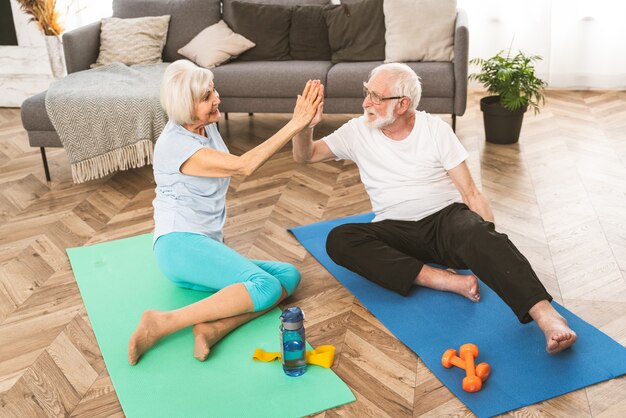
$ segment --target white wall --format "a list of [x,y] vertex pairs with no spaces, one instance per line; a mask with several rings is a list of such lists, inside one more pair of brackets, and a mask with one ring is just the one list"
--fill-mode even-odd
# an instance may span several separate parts
[[613,0],[458,0],[458,7],[464,8],[468,13],[470,37],[470,58],[478,57],[487,58],[502,50],[521,50],[526,53],[540,55],[544,58],[536,67],[540,77],[548,82],[550,88],[578,89],[626,89],[626,2]]
[[[46,90],[53,79],[43,36],[36,23],[30,21],[30,16],[22,12],[16,0],[10,0],[18,42],[18,46],[0,46],[0,107],[19,107],[24,100],[33,95]],[[60,20],[65,30],[70,30],[91,22],[96,21],[101,17],[111,15],[111,0],[57,0],[57,9],[60,14]]]
[[26,97],[46,89],[52,77],[43,37],[39,31],[36,24],[29,22],[29,17],[20,11],[16,1],[10,0],[11,6],[18,42],[18,46],[0,46],[0,106],[19,106]]

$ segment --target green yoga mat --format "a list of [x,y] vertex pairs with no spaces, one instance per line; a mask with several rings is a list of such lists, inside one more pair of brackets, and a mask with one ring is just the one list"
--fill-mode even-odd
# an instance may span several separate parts
[[280,310],[276,309],[236,329],[216,345],[205,362],[200,362],[193,357],[193,338],[190,327],[162,339],[144,355],[136,366],[130,366],[127,361],[127,342],[145,309],[169,310],[181,307],[206,297],[207,293],[178,288],[172,284],[160,273],[152,255],[152,234],[139,236],[80,248],[72,248],[67,250],[74,273],[105,362],[125,414],[129,417],[291,417],[308,415],[354,401],[355,397],[344,382],[331,370],[316,366],[309,366],[306,374],[300,377],[289,377],[283,373],[280,362],[265,363],[253,361],[252,356],[256,347],[269,351],[280,351],[278,330]]

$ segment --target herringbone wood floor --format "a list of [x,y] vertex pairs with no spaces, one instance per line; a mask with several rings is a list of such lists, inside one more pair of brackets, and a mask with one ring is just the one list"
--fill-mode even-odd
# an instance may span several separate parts
[[[153,178],[149,167],[121,173],[82,185],[73,185],[64,150],[48,150],[53,182],[45,182],[38,149],[30,148],[17,109],[0,109],[0,417],[78,416],[90,417],[123,415],[95,339],[64,249],[149,232],[152,228]],[[477,93],[470,94],[468,113],[458,120],[457,134],[470,153],[469,164],[474,177],[492,202],[498,227],[517,243],[557,301],[626,346],[626,92],[549,92],[547,104],[540,115],[527,114],[519,145],[499,146],[485,143]],[[307,337],[313,345],[332,344],[338,348],[334,369],[357,395],[357,402],[318,415],[351,417],[468,416],[472,415],[425,367],[418,357],[399,342],[287,233],[288,227],[371,210],[354,164],[334,161],[305,167],[295,164],[286,148],[250,178],[233,178],[228,198],[228,218],[225,235],[230,246],[251,257],[284,260],[295,263],[303,272],[303,282],[290,302],[299,304],[307,313]],[[585,417],[626,417],[626,376],[513,412],[506,416]],[[233,115],[220,126],[232,153],[240,154],[274,132],[288,119],[285,115]],[[317,130],[318,134],[328,133],[351,117],[347,115],[332,115]]]

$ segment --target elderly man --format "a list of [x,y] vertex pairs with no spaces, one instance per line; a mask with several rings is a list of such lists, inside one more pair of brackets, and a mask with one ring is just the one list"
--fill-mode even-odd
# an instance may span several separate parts
[[466,165],[467,152],[447,124],[438,118],[416,110],[421,96],[421,85],[415,73],[405,64],[394,63],[382,65],[374,69],[364,87],[363,115],[348,122],[333,133],[317,141],[313,141],[313,127],[322,119],[322,103],[310,126],[293,139],[293,157],[299,163],[312,163],[336,159],[349,159],[357,164],[375,215],[374,222],[345,224],[332,230],[327,241],[327,252],[335,262],[390,290],[406,295],[413,285],[457,293],[476,303],[481,299],[476,275],[457,275],[454,270],[441,270],[425,264],[433,262],[453,268],[469,268],[500,296],[523,324],[534,320],[545,335],[547,352],[553,354],[568,348],[576,341],[577,335],[550,303],[552,298],[541,283],[527,260],[506,236],[495,230],[493,215],[489,203],[477,188]]

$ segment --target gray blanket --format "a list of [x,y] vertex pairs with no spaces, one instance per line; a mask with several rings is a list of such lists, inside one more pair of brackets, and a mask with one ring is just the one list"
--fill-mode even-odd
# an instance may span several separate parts
[[112,172],[151,164],[153,156],[153,145],[167,122],[167,117],[159,102],[160,83],[167,64],[136,65],[129,67],[119,63],[115,63],[100,68],[74,73],[52,83],[47,93],[45,104],[50,119],[66,151],[71,165],[74,182],[79,183],[102,177]]

